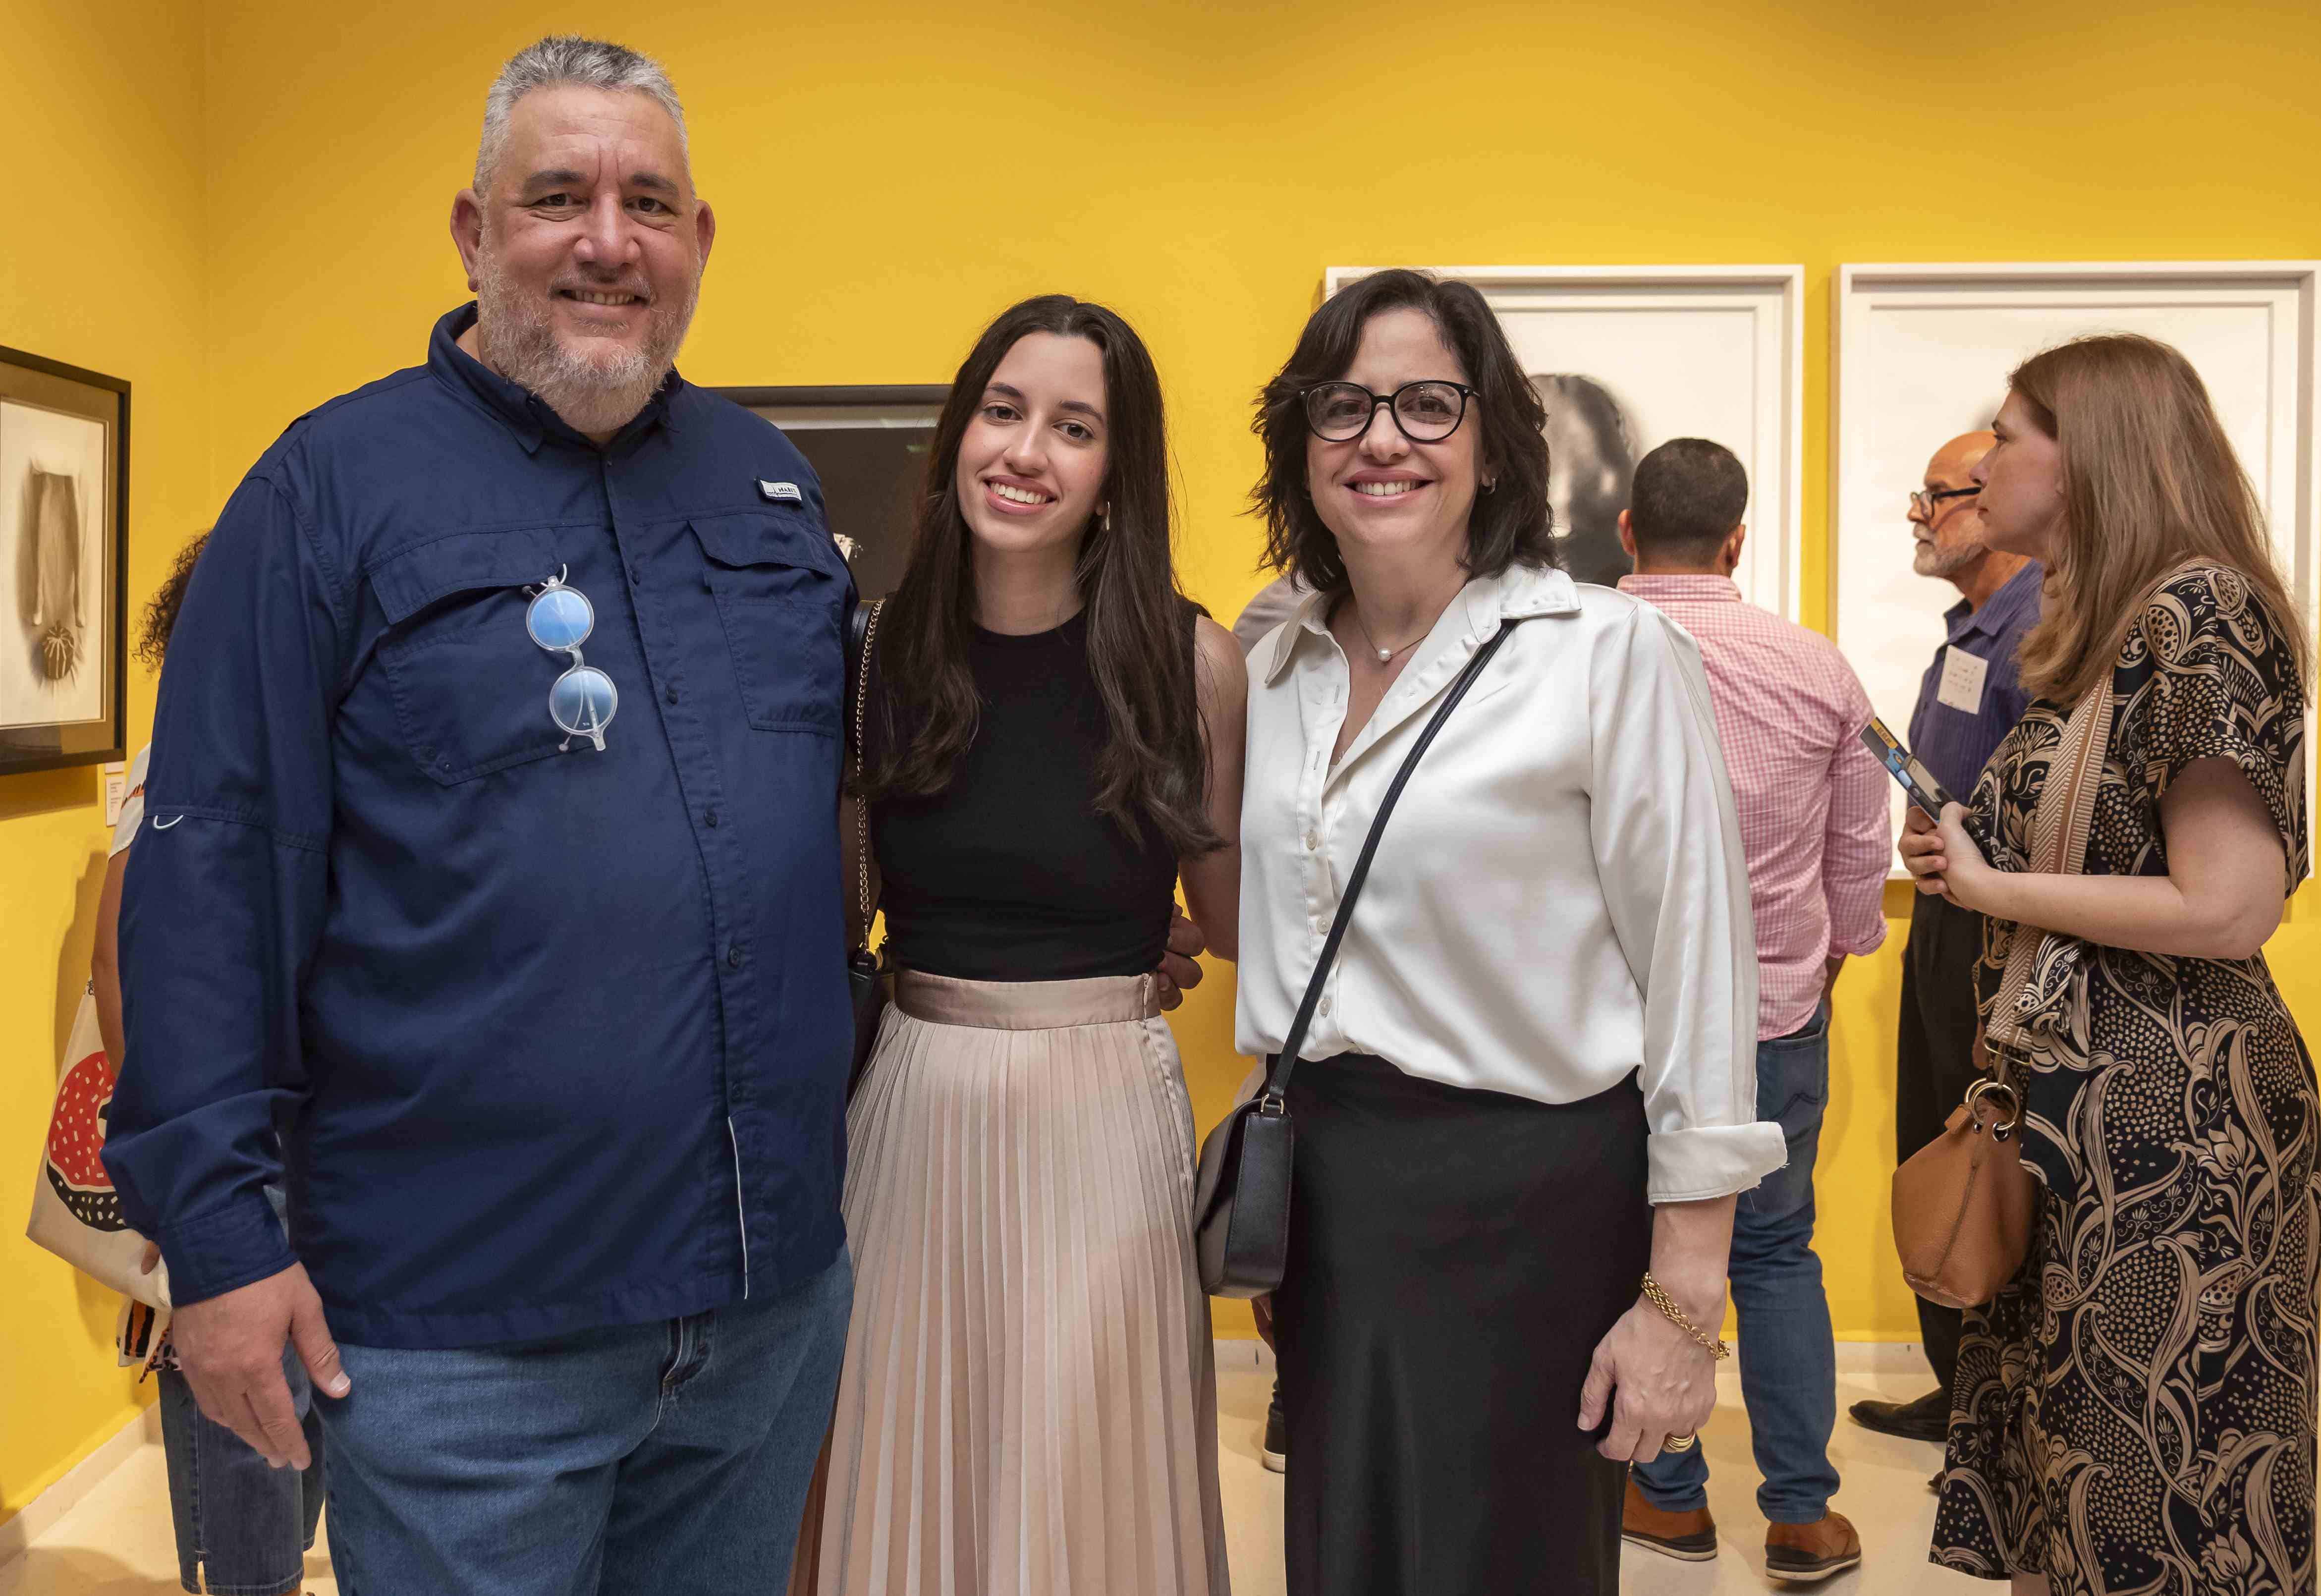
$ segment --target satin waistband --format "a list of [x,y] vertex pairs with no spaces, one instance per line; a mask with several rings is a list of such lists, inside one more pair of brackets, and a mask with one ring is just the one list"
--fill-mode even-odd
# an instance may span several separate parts
[[998,1029],[1037,1030],[1145,1020],[1160,1015],[1158,977],[1150,975],[1044,981],[996,982],[969,980],[902,970],[894,974],[894,1002],[907,1017],[929,1023]]

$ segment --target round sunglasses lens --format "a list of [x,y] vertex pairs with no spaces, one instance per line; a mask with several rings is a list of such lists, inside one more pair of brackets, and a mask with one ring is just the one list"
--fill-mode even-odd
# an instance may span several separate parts
[[1435,440],[1446,436],[1458,426],[1463,412],[1463,399],[1457,388],[1443,383],[1420,383],[1403,389],[1397,396],[1396,411],[1397,419],[1407,434],[1419,440]]
[[592,736],[602,732],[614,718],[617,707],[617,692],[609,676],[595,667],[582,665],[568,670],[552,685],[549,699],[551,716],[559,727],[569,734]]
[[1368,426],[1371,411],[1369,391],[1355,384],[1326,384],[1308,391],[1304,398],[1310,426],[1316,434],[1327,440],[1342,441],[1357,435]]
[[593,610],[587,597],[574,588],[559,585],[544,588],[532,601],[527,612],[527,626],[532,638],[542,648],[560,651],[578,648],[593,630]]

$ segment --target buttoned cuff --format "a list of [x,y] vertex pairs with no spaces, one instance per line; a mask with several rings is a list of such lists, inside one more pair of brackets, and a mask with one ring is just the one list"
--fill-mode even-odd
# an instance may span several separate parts
[[1648,1197],[1652,1205],[1706,1200],[1733,1195],[1754,1187],[1763,1177],[1787,1164],[1787,1146],[1780,1126],[1775,1122],[1761,1121],[1735,1126],[1699,1126],[1648,1135]]
[[163,1229],[158,1239],[168,1267],[173,1306],[180,1308],[218,1296],[282,1272],[297,1261],[288,1246],[282,1224],[261,1190],[251,1190],[237,1196],[229,1205]]

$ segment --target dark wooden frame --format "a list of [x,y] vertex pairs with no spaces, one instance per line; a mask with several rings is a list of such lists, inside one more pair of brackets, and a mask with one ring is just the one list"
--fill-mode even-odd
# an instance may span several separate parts
[[847,385],[717,388],[711,390],[746,407],[786,406],[801,407],[816,406],[941,406],[950,392],[949,384],[926,385]]
[[9,739],[40,728],[21,727],[0,730],[0,777],[119,761],[126,758],[126,716],[129,500],[132,388],[129,381],[0,345],[0,366],[11,366],[110,394],[118,402],[114,431],[110,566],[112,574],[110,649],[105,663],[111,680],[107,743],[102,748],[26,752],[18,751]]

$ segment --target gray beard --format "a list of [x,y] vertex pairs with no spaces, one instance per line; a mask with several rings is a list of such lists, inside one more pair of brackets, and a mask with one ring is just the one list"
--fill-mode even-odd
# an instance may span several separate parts
[[1965,543],[1945,551],[1938,542],[1916,543],[1914,552],[1914,568],[1917,575],[1930,578],[1947,579],[1976,561],[1989,551],[1980,543]]
[[688,284],[680,301],[651,305],[643,347],[593,358],[573,351],[559,340],[548,305],[511,284],[488,250],[478,260],[478,345],[488,367],[535,395],[576,431],[587,434],[615,433],[642,410],[669,373],[687,332],[697,301],[697,280]]

